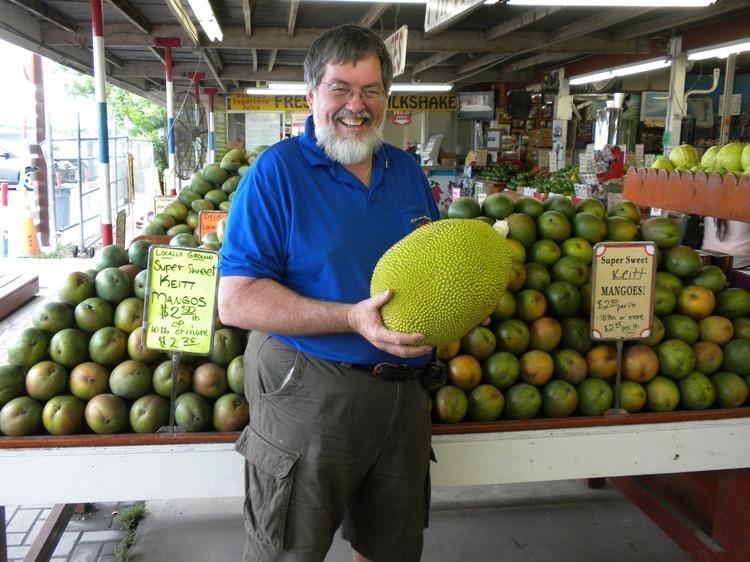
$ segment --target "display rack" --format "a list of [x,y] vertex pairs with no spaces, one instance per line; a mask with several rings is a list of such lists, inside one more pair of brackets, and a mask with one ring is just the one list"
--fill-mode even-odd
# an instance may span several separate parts
[[624,189],[624,197],[638,205],[746,222],[750,222],[750,175],[742,176],[738,179],[734,174],[728,173],[723,176],[717,173],[706,174],[702,172],[693,173],[639,168],[630,168],[625,176]]

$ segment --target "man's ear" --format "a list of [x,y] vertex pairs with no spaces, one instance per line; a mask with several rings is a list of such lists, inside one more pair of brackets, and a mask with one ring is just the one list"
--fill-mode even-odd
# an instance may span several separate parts
[[307,89],[306,96],[306,100],[309,108],[311,109],[313,104],[313,89],[309,87]]

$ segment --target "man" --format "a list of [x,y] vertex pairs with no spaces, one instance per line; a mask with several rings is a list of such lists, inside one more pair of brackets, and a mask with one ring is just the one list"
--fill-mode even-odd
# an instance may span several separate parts
[[415,160],[405,152],[382,142],[382,127],[392,75],[391,61],[379,35],[368,29],[348,24],[326,32],[310,46],[304,65],[308,104],[313,113],[302,136],[280,142],[263,152],[244,176],[233,201],[221,252],[219,310],[223,323],[253,330],[245,354],[245,390],[250,406],[250,422],[236,446],[246,459],[246,560],[322,561],[340,524],[357,561],[410,561],[420,559],[429,506],[430,396],[419,380],[430,358],[431,348],[421,344],[422,335],[393,332],[382,324],[379,309],[392,297],[390,291],[369,298],[369,281],[376,262],[387,249],[419,225],[440,217],[425,178]]

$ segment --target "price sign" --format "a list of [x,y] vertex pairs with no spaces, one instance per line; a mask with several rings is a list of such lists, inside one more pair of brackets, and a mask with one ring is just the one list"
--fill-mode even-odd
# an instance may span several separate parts
[[176,196],[170,196],[158,195],[154,197],[154,214],[163,213],[168,204],[176,200]]
[[523,196],[530,197],[535,197],[537,190],[536,188],[526,186],[522,188],[523,190]]
[[199,355],[209,355],[212,346],[218,277],[218,254],[212,251],[164,246],[152,246],[149,252],[148,273],[145,300],[146,309],[144,323],[146,348]]
[[589,185],[577,183],[574,183],[574,192],[576,197],[582,200],[592,197],[591,188]]
[[227,216],[228,212],[227,211],[207,210],[199,212],[199,234],[201,241],[206,233],[216,232],[218,223]]
[[652,333],[653,300],[656,266],[656,245],[652,242],[603,242],[595,246],[592,278],[591,335],[594,340],[623,340],[648,338]]

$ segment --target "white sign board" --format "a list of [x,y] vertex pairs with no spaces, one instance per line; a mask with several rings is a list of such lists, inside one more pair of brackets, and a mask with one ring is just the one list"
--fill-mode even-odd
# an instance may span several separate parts
[[408,30],[408,26],[404,25],[391,35],[384,41],[387,50],[391,57],[393,68],[393,78],[404,73],[407,48]]
[[282,137],[283,111],[268,112],[258,111],[250,111],[246,112],[245,123],[245,145],[248,150],[253,150],[257,147],[263,145],[271,145],[279,141]]
[[468,15],[483,5],[485,0],[427,0],[425,12],[425,19],[424,30],[426,34],[435,33],[442,30]]
[[[730,116],[740,115],[741,103],[741,94],[732,94],[730,101]],[[718,113],[720,116],[724,114],[723,113],[724,96],[722,93],[719,100],[719,109]]]

